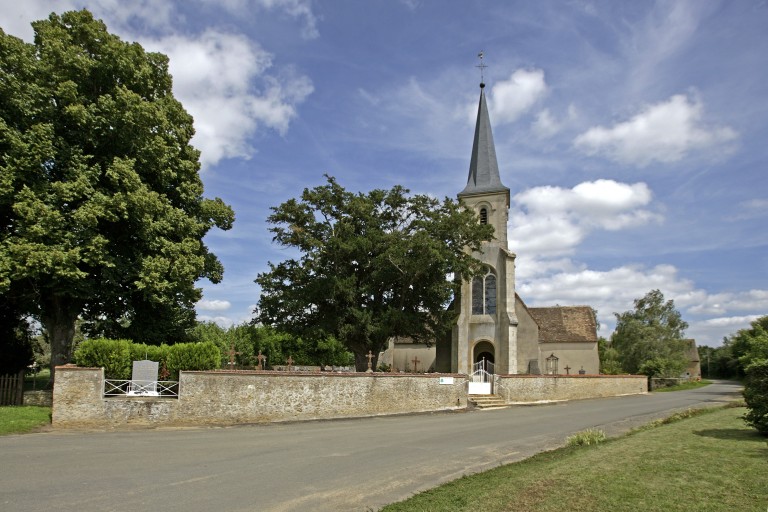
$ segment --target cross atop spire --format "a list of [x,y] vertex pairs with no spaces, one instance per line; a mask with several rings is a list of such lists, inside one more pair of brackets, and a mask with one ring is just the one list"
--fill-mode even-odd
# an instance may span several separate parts
[[484,69],[489,66],[484,64],[484,52],[482,51],[478,54],[478,58],[480,62],[480,64],[476,66],[476,67],[480,69],[481,73],[481,81],[480,85],[481,89],[485,87],[484,78]]

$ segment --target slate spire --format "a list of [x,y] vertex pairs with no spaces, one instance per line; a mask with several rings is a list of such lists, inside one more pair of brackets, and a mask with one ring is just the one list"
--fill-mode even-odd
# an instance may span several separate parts
[[480,83],[481,88],[479,104],[467,184],[464,190],[457,195],[460,197],[480,194],[497,193],[505,193],[509,198],[509,188],[501,183],[488,110],[484,93],[485,83]]

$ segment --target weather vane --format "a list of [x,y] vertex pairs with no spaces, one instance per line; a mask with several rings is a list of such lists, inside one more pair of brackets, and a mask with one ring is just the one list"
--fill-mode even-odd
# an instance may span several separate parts
[[478,55],[479,61],[480,59],[480,64],[476,66],[480,69],[481,73],[481,86],[484,86],[484,69],[489,66],[484,64],[484,53],[482,50]]

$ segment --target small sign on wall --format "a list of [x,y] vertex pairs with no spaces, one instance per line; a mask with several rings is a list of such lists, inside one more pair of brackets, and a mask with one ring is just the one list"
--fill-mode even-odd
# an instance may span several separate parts
[[454,377],[440,377],[439,380],[439,384],[443,384],[450,385],[454,384]]

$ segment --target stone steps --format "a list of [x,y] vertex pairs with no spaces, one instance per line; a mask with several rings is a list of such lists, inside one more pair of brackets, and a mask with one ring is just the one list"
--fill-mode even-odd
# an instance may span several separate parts
[[508,405],[502,397],[498,395],[469,395],[468,399],[477,409],[495,409],[508,407]]

